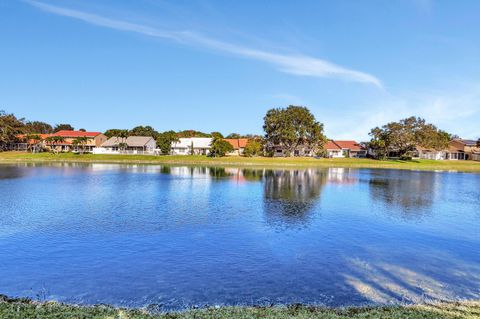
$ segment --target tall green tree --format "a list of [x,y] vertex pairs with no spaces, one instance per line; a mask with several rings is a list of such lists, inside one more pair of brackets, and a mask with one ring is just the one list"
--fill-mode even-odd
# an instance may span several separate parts
[[128,146],[126,142],[128,137],[130,136],[130,132],[127,130],[120,130],[118,133],[117,137],[119,141],[118,146],[121,151],[125,150]]
[[179,140],[179,138],[176,132],[171,130],[172,131],[166,131],[162,133],[159,133],[157,139],[156,138],[157,146],[160,150],[162,155],[166,155],[170,154],[172,145],[172,143],[180,141]]
[[221,139],[224,138],[223,134],[219,132],[213,132],[209,135],[212,135],[210,136],[217,139]]
[[54,154],[58,153],[58,151],[56,147],[57,146],[65,142],[65,138],[61,136],[48,136],[45,140],[50,147],[51,152],[56,153]]
[[54,134],[55,133],[62,130],[74,130],[74,127],[69,124],[56,124],[53,130]]
[[24,119],[19,119],[13,114],[8,114],[4,111],[0,111],[0,151],[7,150],[10,144],[18,141],[17,135],[23,133],[24,125]]
[[153,127],[149,126],[137,126],[135,127],[129,131],[129,135],[132,136],[150,136],[156,139],[158,133]]
[[53,127],[49,124],[44,122],[38,121],[28,121],[27,123],[26,121],[24,128],[24,132],[28,134],[49,134],[53,133]]
[[235,139],[242,138],[242,135],[241,135],[237,133],[231,133],[225,137],[228,139]]
[[249,139],[246,145],[245,146],[243,155],[247,157],[257,156],[262,155],[263,151],[263,147],[262,142],[260,139]]
[[228,153],[234,151],[233,147],[230,143],[226,141],[221,138],[214,138],[211,144],[211,148],[209,154],[210,157],[222,157],[226,155]]
[[437,150],[442,150],[448,147],[450,136],[447,132],[440,130],[432,124],[427,123],[423,118],[413,116],[408,118],[403,119],[398,122],[391,122],[386,124],[381,127],[375,127],[370,131],[371,140],[369,144],[370,148],[374,150],[377,158],[384,158],[391,152],[396,152],[403,159],[410,159],[415,151],[417,146]]
[[85,150],[85,144],[87,143],[88,139],[87,137],[83,136],[79,137],[78,137],[72,141],[72,145],[77,148],[80,154],[83,154]]
[[293,156],[297,147],[305,147],[314,150],[322,148],[326,141],[326,137],[323,133],[323,124],[317,121],[311,112],[305,107],[291,105],[286,108],[275,108],[269,110],[264,118],[264,123],[263,128],[265,132],[265,140],[269,148],[278,146],[283,147],[288,155]]
[[[126,131],[122,129],[108,129],[108,130],[104,132],[104,135],[108,137],[109,138],[116,136],[117,136],[121,133],[119,132]],[[127,132],[129,131],[127,130],[126,130]]]
[[183,138],[198,137],[211,137],[211,134],[205,133],[200,131],[192,130],[182,130],[184,131],[180,131],[177,133],[179,138]]
[[38,134],[28,134],[26,135],[25,136],[25,140],[27,144],[27,151],[31,151],[33,153],[37,152],[40,150],[41,146],[39,145],[42,141],[42,139],[40,135]]

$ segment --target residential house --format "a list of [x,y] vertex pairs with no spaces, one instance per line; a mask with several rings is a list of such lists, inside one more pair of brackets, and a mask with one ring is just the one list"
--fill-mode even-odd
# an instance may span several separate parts
[[212,138],[198,137],[191,137],[189,138],[179,138],[179,141],[172,143],[171,150],[171,155],[208,155],[211,148]]
[[245,138],[239,138],[235,139],[223,139],[232,145],[233,149],[234,150],[226,155],[243,155],[245,147],[247,144],[249,139]]
[[345,157],[344,153],[341,147],[336,143],[332,140],[328,140],[324,146],[324,148],[326,152],[326,157],[331,158],[341,158]]
[[360,144],[355,141],[351,140],[332,140],[332,142],[338,146],[339,146],[342,151],[343,155],[343,157],[349,157],[362,158],[366,157],[367,153],[367,150]]
[[445,160],[449,159],[450,149],[441,150],[437,150],[429,148],[425,148],[420,146],[417,146],[412,157],[415,158],[421,159],[440,160]]
[[[351,140],[328,140],[323,147],[326,153],[324,157],[333,158],[356,157],[366,157],[367,150],[355,141]],[[314,149],[301,145],[295,149],[293,156],[315,156],[317,152]],[[281,157],[286,156],[287,153],[286,149],[280,146],[276,146],[272,148],[274,157]]]
[[58,151],[72,151],[76,152],[79,151],[79,146],[75,146],[74,143],[75,140],[82,137],[86,137],[86,142],[82,146],[84,152],[92,152],[94,148],[99,147],[107,140],[106,136],[100,132],[72,131],[74,130],[62,130],[55,133],[48,135],[53,136],[63,137],[63,141],[51,142],[45,140],[45,145],[49,148]]
[[302,145],[297,146],[293,152],[293,154],[289,154],[290,152],[287,148],[280,145],[274,145],[276,146],[272,146],[268,147],[272,153],[273,157],[285,157],[290,155],[295,156],[313,156],[315,155],[313,150],[309,147]]
[[93,153],[98,154],[156,154],[156,141],[153,137],[147,136],[130,136],[125,139],[120,137],[111,137],[106,141],[99,147],[93,149]]
[[455,151],[451,152],[452,159],[476,160],[480,160],[480,147],[477,146],[477,141],[473,140],[461,139],[455,139],[449,142],[449,146]]
[[14,143],[11,144],[9,148],[12,150],[17,151],[30,151],[37,152],[42,150],[45,146],[45,139],[50,135],[48,134],[28,134],[31,135],[36,135],[40,138],[38,139],[31,139],[27,140],[27,134],[20,134],[15,137],[17,138],[18,142]]

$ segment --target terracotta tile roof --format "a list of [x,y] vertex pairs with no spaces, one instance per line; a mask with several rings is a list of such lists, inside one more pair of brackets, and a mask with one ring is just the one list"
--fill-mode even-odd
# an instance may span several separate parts
[[103,133],[99,132],[89,132],[77,131],[65,130],[61,130],[51,135],[53,136],[70,137],[74,138],[79,137],[95,137]]
[[329,150],[341,150],[341,147],[338,145],[332,140],[328,140],[326,144],[324,145],[324,149]]
[[[37,135],[39,136],[41,140],[43,140],[50,136],[50,134],[29,134],[31,135]],[[19,134],[15,136],[18,137],[16,138],[23,140],[28,134]],[[32,139],[31,138],[28,142],[28,144],[35,144],[39,142]]]
[[237,150],[241,148],[244,148],[247,144],[249,139],[247,138],[241,138],[237,139],[223,139],[228,142],[232,145],[235,150]]
[[350,140],[334,140],[334,143],[343,149],[348,149],[352,150],[357,151],[363,150],[362,146],[358,143],[356,141]]

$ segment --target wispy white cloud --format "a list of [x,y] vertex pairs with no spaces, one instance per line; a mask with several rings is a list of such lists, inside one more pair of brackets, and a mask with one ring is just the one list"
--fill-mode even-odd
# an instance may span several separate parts
[[388,94],[377,100],[374,104],[364,103],[357,112],[353,111],[349,112],[349,116],[339,118],[337,113],[325,119],[327,133],[333,138],[367,140],[370,129],[376,126],[380,126],[391,121],[396,121],[411,116],[419,116],[424,118],[429,122],[450,133],[459,135],[465,138],[480,138],[480,128],[476,119],[480,118],[480,84],[469,84],[462,87],[452,88],[446,90],[427,93],[405,94],[394,95]]
[[281,71],[287,73],[301,76],[338,78],[349,81],[371,84],[381,88],[382,84],[378,78],[368,73],[350,69],[319,58],[298,54],[288,54],[278,53],[255,49],[226,42],[217,40],[191,31],[174,31],[164,30],[145,25],[124,21],[76,10],[56,6],[32,0],[26,0],[24,1],[46,12],[76,19],[95,25],[118,30],[132,32],[158,38],[161,38],[189,45],[195,45],[243,57],[265,62],[274,65]]

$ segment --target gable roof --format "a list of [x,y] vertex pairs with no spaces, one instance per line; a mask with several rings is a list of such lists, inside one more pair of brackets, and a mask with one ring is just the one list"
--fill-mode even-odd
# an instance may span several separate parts
[[70,137],[74,138],[81,137],[95,137],[103,133],[99,132],[87,132],[79,131],[65,130],[61,130],[51,135],[53,136]]
[[223,139],[226,141],[231,144],[234,149],[236,150],[241,148],[245,148],[245,147],[247,144],[249,139],[247,138],[240,138],[236,139]]
[[151,140],[154,140],[153,137],[147,136],[129,136],[125,141],[121,138],[117,137],[111,137],[100,146],[105,147],[113,147],[117,146],[121,143],[126,143],[128,147],[143,147],[147,145]]
[[332,140],[328,140],[326,144],[324,145],[324,149],[329,150],[341,150],[341,147],[338,145]]
[[364,150],[360,144],[353,140],[334,140],[334,143],[343,149],[348,149],[356,151]]

